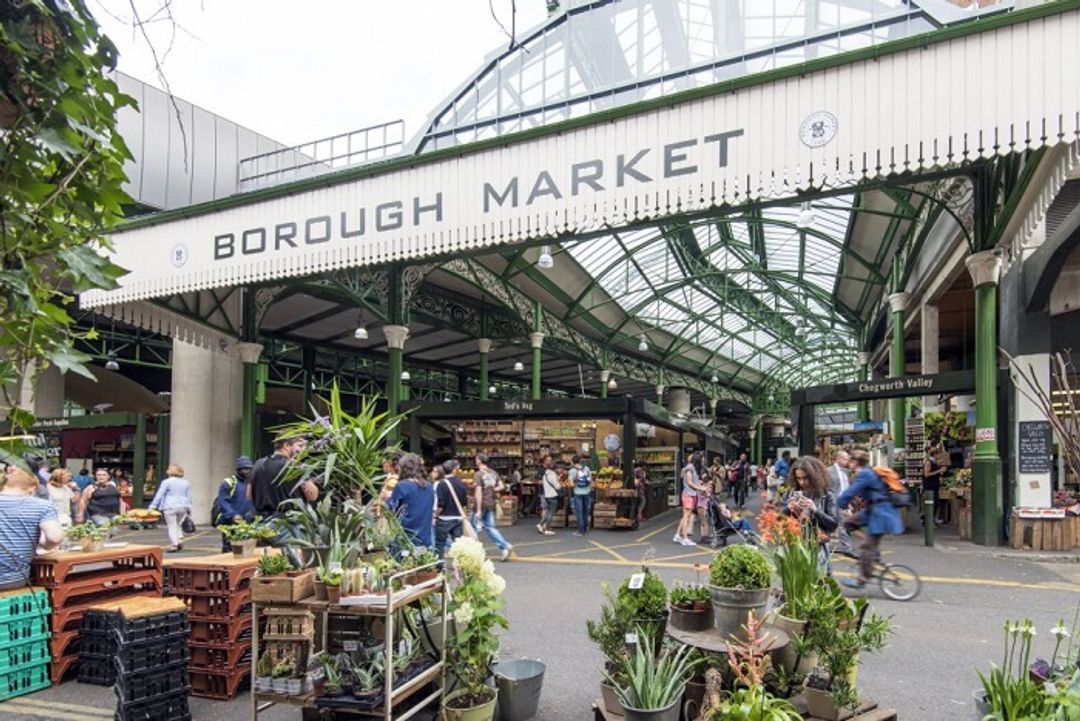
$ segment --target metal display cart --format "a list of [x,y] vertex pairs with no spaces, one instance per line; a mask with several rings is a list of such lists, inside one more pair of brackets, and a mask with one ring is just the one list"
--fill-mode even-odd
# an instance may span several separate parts
[[[426,571],[436,570],[436,564],[399,572],[387,578],[388,590],[384,593],[342,598],[338,605],[309,598],[292,605],[295,609],[312,613],[317,620],[312,653],[328,648],[329,616],[352,616],[358,621],[362,618],[380,618],[383,623],[383,639],[386,669],[393,669],[395,622],[398,612],[434,594],[440,594],[441,604],[440,618],[442,645],[435,663],[398,687],[394,687],[394,673],[386,673],[384,680],[384,697],[382,705],[369,710],[344,708],[320,709],[335,716],[347,718],[377,718],[386,721],[404,721],[416,715],[437,700],[441,702],[446,690],[445,680],[448,596],[446,578],[441,572],[433,578],[413,585],[404,585],[405,578]],[[251,694],[251,720],[257,721],[259,714],[278,704],[289,704],[308,709],[317,709],[316,696],[312,690],[296,696],[253,690]],[[397,711],[431,682],[437,682],[437,688],[405,710]],[[252,653],[252,678],[260,653],[261,635],[255,633]],[[252,605],[253,618],[257,619],[260,612],[270,606],[280,607],[281,604],[256,604]],[[394,592],[395,581],[401,581],[404,587]]]

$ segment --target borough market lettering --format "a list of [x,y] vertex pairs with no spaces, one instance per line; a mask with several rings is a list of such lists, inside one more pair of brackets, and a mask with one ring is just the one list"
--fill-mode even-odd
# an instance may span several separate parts
[[[527,207],[545,198],[557,200],[578,195],[585,189],[597,193],[631,184],[649,184],[657,179],[643,168],[652,154],[658,165],[657,174],[669,178],[695,174],[705,165],[723,168],[728,165],[731,141],[744,135],[742,128],[669,143],[659,148],[646,148],[605,158],[596,158],[574,163],[560,171],[542,170],[534,176],[514,176],[501,182],[484,182],[479,191],[484,215],[501,208]],[[444,194],[440,190],[431,196],[389,201],[369,207],[362,206],[338,212],[218,234],[213,237],[214,261],[230,259],[237,255],[247,256],[294,250],[302,246],[313,246],[336,240],[360,239],[369,234],[396,231],[408,226],[416,227],[426,220],[442,222],[444,214]]]

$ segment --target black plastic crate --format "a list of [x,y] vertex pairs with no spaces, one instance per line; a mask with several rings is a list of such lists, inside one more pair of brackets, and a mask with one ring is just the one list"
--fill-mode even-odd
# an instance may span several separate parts
[[98,657],[80,653],[77,669],[78,673],[77,679],[79,683],[89,684],[101,686],[112,686],[116,683],[117,673],[111,657]]
[[186,612],[180,611],[165,614],[129,619],[117,617],[116,634],[121,642],[136,642],[158,640],[180,634],[187,634],[189,629]]
[[78,648],[80,656],[99,657],[109,659],[117,652],[117,638],[114,632],[91,631],[84,628],[80,635],[80,639]]
[[136,673],[178,663],[187,663],[190,659],[186,633],[181,633],[147,642],[129,643],[121,644],[114,655],[115,665],[121,674]]
[[120,706],[142,702],[161,696],[168,696],[182,691],[187,692],[190,688],[188,673],[186,663],[181,662],[170,666],[150,670],[142,673],[117,675],[114,688]]
[[189,689],[185,688],[181,691],[145,701],[118,704],[115,717],[116,721],[191,721],[191,716],[188,706]]
[[84,612],[81,624],[82,633],[112,634],[117,627],[119,619],[119,614],[114,611],[106,611],[89,609]]

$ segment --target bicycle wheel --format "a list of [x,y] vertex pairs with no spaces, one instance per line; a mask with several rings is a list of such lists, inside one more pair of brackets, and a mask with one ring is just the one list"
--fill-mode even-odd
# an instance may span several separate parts
[[921,592],[922,582],[917,572],[908,566],[900,564],[885,564],[879,567],[878,579],[879,587],[886,596],[896,601],[907,601],[916,597]]

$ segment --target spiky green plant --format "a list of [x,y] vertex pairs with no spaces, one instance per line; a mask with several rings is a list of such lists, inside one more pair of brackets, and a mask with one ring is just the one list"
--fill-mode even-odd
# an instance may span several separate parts
[[624,707],[642,710],[657,710],[669,707],[681,698],[687,681],[692,677],[696,663],[690,647],[681,644],[674,650],[666,649],[657,656],[651,634],[639,627],[637,631],[638,642],[633,653],[622,658],[620,672],[617,676],[604,670],[606,681],[613,686]]

